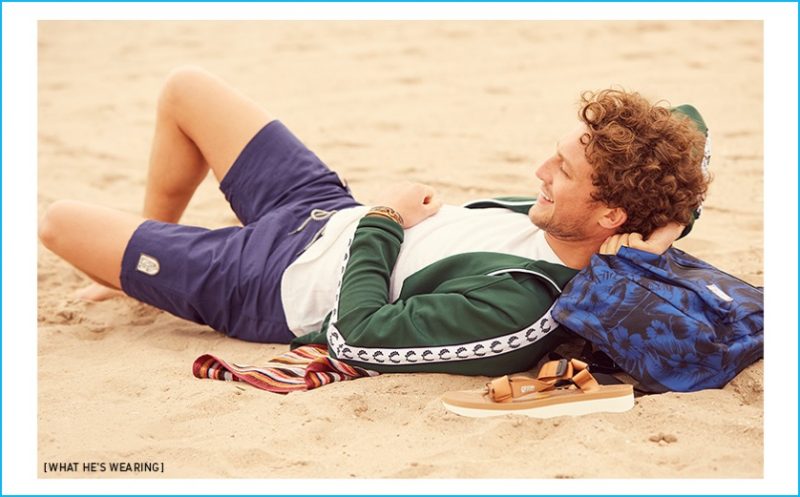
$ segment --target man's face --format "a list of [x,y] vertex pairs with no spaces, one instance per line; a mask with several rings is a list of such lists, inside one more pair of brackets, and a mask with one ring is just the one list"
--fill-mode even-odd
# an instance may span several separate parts
[[560,139],[557,144],[555,153],[541,164],[535,174],[543,182],[537,201],[529,211],[528,215],[532,222],[554,237],[565,240],[582,240],[597,234],[599,227],[597,222],[605,210],[602,204],[593,200],[590,195],[594,189],[591,178],[592,168],[585,156],[585,147],[579,139],[589,130],[582,122],[577,128]]

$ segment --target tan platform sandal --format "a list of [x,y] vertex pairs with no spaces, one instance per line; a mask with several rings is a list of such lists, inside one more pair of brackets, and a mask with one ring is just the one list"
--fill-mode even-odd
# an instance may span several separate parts
[[562,359],[545,363],[541,368],[536,378],[524,375],[504,376],[493,380],[482,390],[448,392],[440,398],[447,409],[457,414],[470,417],[485,417],[512,414],[543,418],[567,415],[574,416],[598,412],[625,412],[634,406],[633,386],[628,384],[600,385],[589,372],[587,364],[575,359]]

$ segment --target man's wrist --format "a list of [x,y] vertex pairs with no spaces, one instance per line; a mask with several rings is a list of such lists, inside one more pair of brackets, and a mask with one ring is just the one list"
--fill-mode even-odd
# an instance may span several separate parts
[[384,217],[390,219],[394,221],[401,226],[404,226],[404,221],[401,215],[397,211],[390,207],[384,206],[375,206],[370,209],[365,216],[375,216]]

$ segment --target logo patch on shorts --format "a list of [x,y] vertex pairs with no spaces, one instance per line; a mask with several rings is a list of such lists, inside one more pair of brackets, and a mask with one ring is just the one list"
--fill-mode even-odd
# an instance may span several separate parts
[[141,253],[136,268],[140,272],[153,276],[158,274],[160,270],[160,265],[157,259],[151,256]]

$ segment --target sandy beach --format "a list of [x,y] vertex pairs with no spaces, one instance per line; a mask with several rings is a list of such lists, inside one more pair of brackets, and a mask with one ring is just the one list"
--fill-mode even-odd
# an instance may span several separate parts
[[[140,213],[159,88],[172,68],[196,64],[220,75],[267,107],[332,168],[346,177],[360,202],[377,203],[386,184],[408,179],[433,184],[449,204],[492,196],[536,194],[539,185],[533,170],[551,152],[556,140],[574,124],[580,92],[615,85],[673,104],[691,103],[701,110],[713,135],[713,181],[702,215],[692,234],[675,245],[752,284],[763,285],[763,24],[753,21],[531,22],[343,22],[110,22],[40,21],[38,39],[38,216],[56,199],[77,199]],[[487,378],[429,374],[384,375],[284,396],[260,391],[244,384],[194,379],[190,368],[195,358],[208,352],[238,363],[259,364],[288,349],[285,345],[244,343],[124,297],[100,303],[80,302],[71,296],[89,280],[39,244],[38,259],[38,453],[40,478],[761,478],[764,473],[763,361],[748,368],[722,390],[642,396],[630,412],[544,420],[511,416],[488,419],[462,418],[446,411],[437,398],[444,391],[480,387]],[[181,222],[214,228],[237,223],[211,175],[199,189]],[[163,462],[163,472],[44,474],[43,463],[50,461]]]

